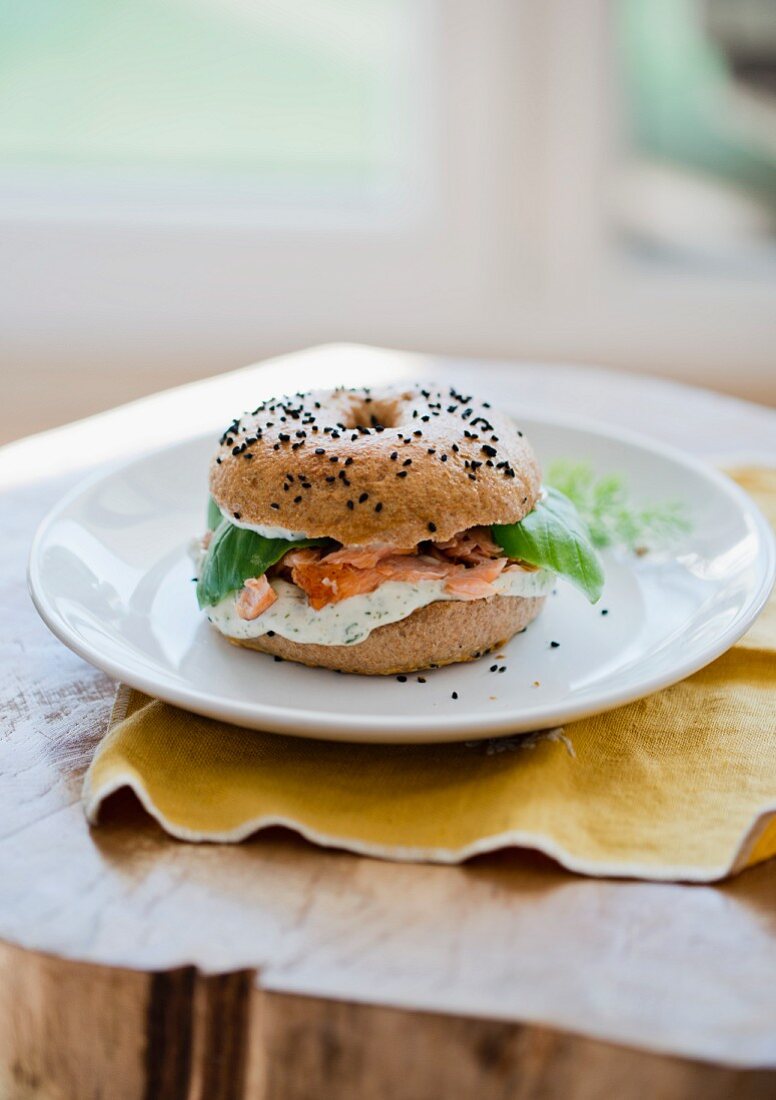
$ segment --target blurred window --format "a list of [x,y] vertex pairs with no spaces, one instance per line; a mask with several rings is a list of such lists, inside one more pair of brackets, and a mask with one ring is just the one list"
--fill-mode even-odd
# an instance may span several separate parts
[[6,0],[0,8],[0,166],[50,177],[66,187],[68,179],[120,182],[227,183],[229,188],[275,201],[371,201],[396,184],[404,168],[412,128],[406,100],[408,46],[418,23],[410,0],[142,0]]
[[618,223],[632,241],[645,246],[701,259],[773,259],[776,252],[776,3],[772,0],[619,0],[614,8],[614,30],[622,93],[621,125],[626,148],[625,168],[618,175],[616,190]]

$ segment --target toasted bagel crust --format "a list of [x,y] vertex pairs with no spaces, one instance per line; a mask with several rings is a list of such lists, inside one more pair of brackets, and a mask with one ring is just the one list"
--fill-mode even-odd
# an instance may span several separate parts
[[386,675],[409,672],[471,660],[503,644],[529,624],[538,615],[546,597],[514,597],[496,596],[475,601],[438,601],[418,610],[402,620],[377,628],[364,641],[352,646],[327,646],[294,642],[276,635],[247,640],[227,639],[234,644],[265,652],[306,665],[365,675]]
[[322,391],[267,401],[226,429],[210,468],[210,492],[223,511],[244,523],[283,528],[313,537],[329,537],[350,546],[386,541],[408,548],[430,537],[442,541],[471,526],[516,523],[533,508],[540,491],[540,470],[532,449],[514,422],[479,399],[447,389],[415,385],[400,389]]

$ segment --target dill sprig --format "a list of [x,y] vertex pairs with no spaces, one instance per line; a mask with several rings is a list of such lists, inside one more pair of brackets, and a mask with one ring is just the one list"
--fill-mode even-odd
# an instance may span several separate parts
[[591,463],[560,460],[551,465],[545,481],[564,494],[574,503],[588,529],[591,540],[596,547],[621,546],[636,553],[665,548],[682,534],[690,530],[690,522],[681,514],[682,506],[676,500],[640,505],[633,503],[626,480],[616,474],[597,477]]

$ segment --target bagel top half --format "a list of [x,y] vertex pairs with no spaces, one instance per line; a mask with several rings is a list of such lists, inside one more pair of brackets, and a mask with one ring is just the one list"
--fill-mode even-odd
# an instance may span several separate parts
[[328,537],[349,546],[385,541],[407,548],[427,539],[442,541],[471,526],[516,523],[532,510],[540,493],[540,468],[531,447],[514,421],[494,410],[489,403],[450,388],[414,385],[403,388],[328,390],[268,400],[230,425],[223,435],[210,467],[210,492],[224,514],[243,524],[277,527],[310,537]]

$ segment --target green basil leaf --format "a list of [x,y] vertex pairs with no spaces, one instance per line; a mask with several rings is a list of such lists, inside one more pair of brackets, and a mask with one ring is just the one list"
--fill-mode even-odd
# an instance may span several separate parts
[[215,605],[231,592],[239,590],[248,578],[261,576],[291,549],[311,546],[328,545],[329,539],[308,539],[292,541],[280,538],[266,538],[253,531],[237,527],[223,518],[213,536],[201,566],[197,589],[197,596],[200,607]]
[[591,603],[597,602],[601,595],[604,577],[600,560],[591,542],[587,529],[571,501],[556,489],[547,487],[544,497],[529,514],[516,524],[493,526],[492,531],[494,539],[506,552],[510,558],[519,559],[536,566],[546,568],[564,577],[586,594]]
[[223,518],[221,511],[213,497],[208,498],[207,517],[207,529],[213,531],[217,529]]

